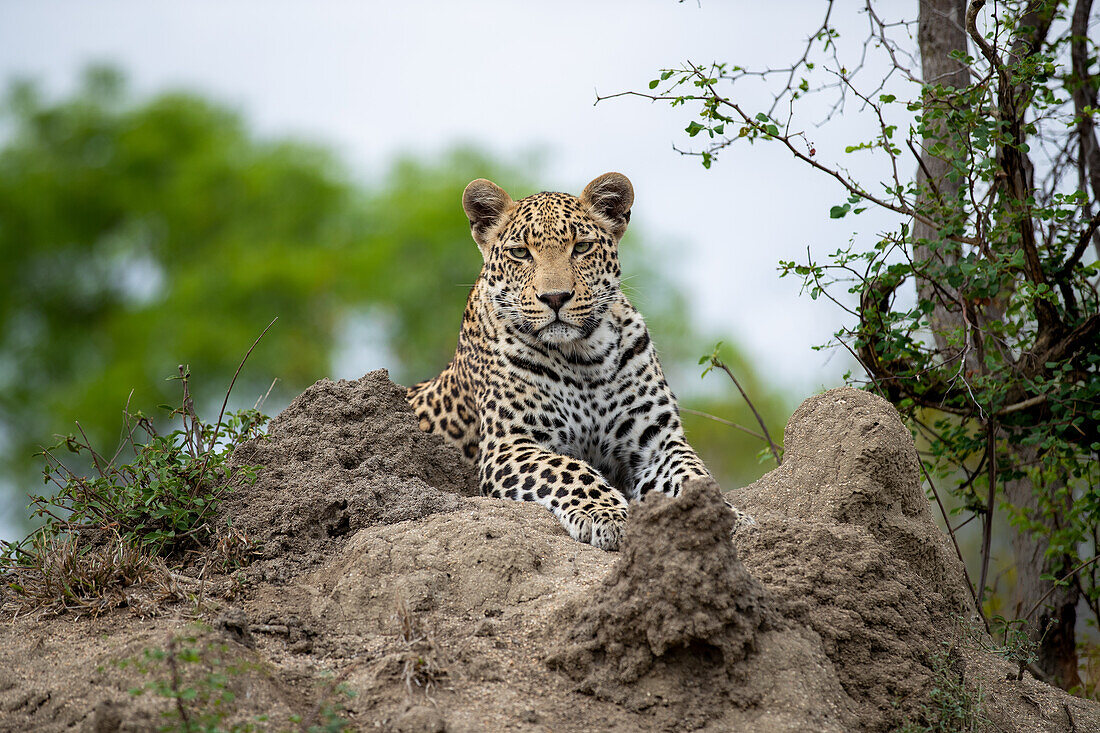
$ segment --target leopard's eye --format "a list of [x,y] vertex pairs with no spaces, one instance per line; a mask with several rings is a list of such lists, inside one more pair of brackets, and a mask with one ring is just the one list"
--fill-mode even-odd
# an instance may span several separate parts
[[526,260],[531,259],[531,254],[529,249],[525,247],[511,247],[506,249],[506,252],[512,257],[518,260]]
[[578,242],[574,244],[573,251],[573,255],[578,255],[583,254],[591,250],[594,245],[594,242]]

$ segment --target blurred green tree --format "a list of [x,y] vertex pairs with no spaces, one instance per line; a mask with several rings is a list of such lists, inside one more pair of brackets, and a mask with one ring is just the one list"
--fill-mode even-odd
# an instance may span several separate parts
[[[140,103],[131,99],[119,72],[93,67],[72,97],[50,103],[29,83],[13,84],[3,105],[0,180],[0,472],[18,486],[27,480],[35,452],[55,434],[71,432],[76,418],[95,444],[110,445],[119,434],[123,404],[143,409],[176,399],[177,385],[164,380],[182,363],[190,364],[198,408],[217,403],[246,348],[274,316],[280,320],[254,352],[235,389],[238,401],[252,403],[276,376],[280,379],[268,407],[283,404],[314,380],[331,374],[335,354],[354,345],[356,324],[369,324],[381,336],[394,378],[407,383],[434,375],[452,356],[465,297],[482,264],[458,200],[464,185],[475,177],[490,177],[518,196],[534,192],[526,172],[470,150],[455,150],[431,162],[401,159],[371,188],[356,184],[327,149],[298,142],[257,139],[237,114],[192,94],[168,93]],[[667,362],[693,363],[709,346],[691,327],[685,302],[659,273],[652,252],[633,234],[624,257],[635,288],[655,294],[642,302]],[[754,477],[755,449],[728,451],[721,441],[733,435],[727,427],[691,418],[704,442],[700,450],[740,476]],[[708,404],[709,410],[732,411],[732,405]]]

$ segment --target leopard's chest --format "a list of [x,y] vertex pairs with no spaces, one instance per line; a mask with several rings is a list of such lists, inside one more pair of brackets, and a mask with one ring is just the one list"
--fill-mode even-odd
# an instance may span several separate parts
[[618,455],[613,427],[615,417],[629,398],[629,387],[618,378],[616,352],[606,352],[604,358],[580,363],[571,355],[556,353],[536,359],[529,353],[502,359],[497,391],[490,392],[496,396],[485,401],[487,407],[521,430],[533,433],[539,443],[551,451],[589,461],[605,472],[618,471]]

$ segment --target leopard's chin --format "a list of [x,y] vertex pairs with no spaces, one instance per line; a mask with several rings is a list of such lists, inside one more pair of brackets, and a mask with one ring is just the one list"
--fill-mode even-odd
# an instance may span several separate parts
[[582,329],[570,324],[560,321],[554,321],[547,325],[537,331],[537,337],[544,343],[551,345],[559,345],[571,343],[583,337]]

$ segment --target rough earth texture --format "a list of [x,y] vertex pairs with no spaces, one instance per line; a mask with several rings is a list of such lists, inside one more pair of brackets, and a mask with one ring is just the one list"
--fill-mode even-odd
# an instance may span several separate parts
[[272,422],[269,439],[240,448],[234,461],[261,466],[255,485],[241,486],[220,515],[256,542],[254,563],[231,573],[199,576],[197,567],[175,578],[188,598],[144,619],[122,608],[97,618],[23,616],[0,628],[0,730],[139,731],[178,721],[180,707],[163,690],[193,688],[201,692],[182,707],[192,717],[218,709],[202,699],[213,678],[234,695],[220,726],[241,722],[272,731],[328,724],[338,714],[355,730],[424,731],[530,730],[535,731],[641,730],[884,731],[927,716],[936,675],[947,674],[981,699],[982,731],[1100,731],[1100,707],[1030,679],[1008,680],[1013,667],[958,631],[972,625],[974,610],[956,557],[933,523],[919,483],[911,438],[888,403],[848,388],[807,399],[786,426],[784,466],[729,496],[758,522],[730,539],[731,519],[713,484],[694,484],[677,500],[655,498],[633,508],[622,553],[610,554],[569,540],[554,518],[540,506],[469,497],[474,479],[453,451],[418,429],[400,388],[376,371],[355,382],[318,382]]
[[423,433],[411,418],[403,387],[391,383],[385,370],[376,370],[355,381],[322,379],[300,395],[270,423],[267,437],[248,442],[234,453],[230,465],[262,465],[255,484],[231,495],[220,507],[220,519],[233,524],[255,542],[260,561],[242,575],[249,580],[287,580],[303,564],[321,564],[336,543],[365,527],[424,517],[437,512],[455,510],[462,504],[459,495],[477,495],[476,474],[440,436]]
[[702,707],[690,717],[704,723],[711,710],[752,702],[742,697],[745,689],[738,665],[757,649],[757,635],[764,618],[765,589],[746,571],[729,539],[735,522],[716,483],[697,480],[686,485],[680,501],[654,495],[636,507],[629,525],[623,554],[593,596],[564,609],[558,620],[565,637],[559,651],[548,659],[549,664],[579,682],[578,689],[641,711],[653,706],[654,695],[680,712]]

